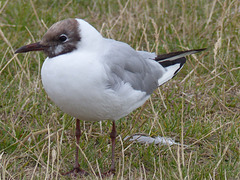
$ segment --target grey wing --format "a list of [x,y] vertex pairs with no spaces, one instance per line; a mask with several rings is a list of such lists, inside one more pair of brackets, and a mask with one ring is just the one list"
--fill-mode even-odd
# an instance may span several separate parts
[[151,94],[158,86],[158,79],[164,74],[161,70],[161,66],[153,60],[147,60],[139,53],[133,49],[128,45],[124,43],[112,40],[108,40],[110,44],[110,48],[104,56],[104,63],[107,69],[106,71],[108,76],[108,85],[110,89],[117,90],[120,88],[123,83],[129,83],[132,88],[136,90],[142,91],[147,93],[145,94]]
[[143,51],[137,51],[143,58],[147,60],[147,59],[149,60],[153,60],[158,56],[154,53]]

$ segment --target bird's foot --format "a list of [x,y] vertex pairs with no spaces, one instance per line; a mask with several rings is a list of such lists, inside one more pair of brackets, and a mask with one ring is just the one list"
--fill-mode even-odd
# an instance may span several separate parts
[[98,173],[98,176],[100,176],[103,178],[108,177],[113,175],[114,177],[116,170],[115,169],[111,169],[106,172],[100,174],[100,175]]
[[73,176],[72,175],[75,177],[78,175],[82,176],[81,177],[89,175],[90,174],[86,171],[78,167],[73,168],[71,171],[64,173],[60,173],[64,176],[69,175]]

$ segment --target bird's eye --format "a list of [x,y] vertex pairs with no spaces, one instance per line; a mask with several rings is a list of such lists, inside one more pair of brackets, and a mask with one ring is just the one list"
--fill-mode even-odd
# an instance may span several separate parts
[[66,42],[68,38],[67,35],[63,34],[62,33],[59,37],[59,40],[62,42]]

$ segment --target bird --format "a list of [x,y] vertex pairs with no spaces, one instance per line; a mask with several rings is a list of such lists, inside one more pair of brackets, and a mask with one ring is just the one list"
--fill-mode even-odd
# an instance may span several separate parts
[[91,25],[83,19],[73,18],[68,18],[55,23],[47,31],[39,42],[34,43],[23,46],[16,50],[15,53],[24,53],[32,51],[43,51],[47,57],[44,62],[41,69],[41,78],[43,86],[50,99],[64,112],[70,115],[76,119],[76,148],[74,169],[64,174],[76,173],[84,176],[90,174],[80,167],[78,158],[80,137],[82,133],[80,129],[80,120],[93,122],[98,121],[108,120],[112,121],[112,129],[110,135],[112,147],[111,168],[102,175],[115,174],[115,147],[117,134],[115,122],[121,118],[126,116],[133,111],[144,104],[150,97],[154,90],[174,77],[182,68],[186,60],[186,56],[195,53],[205,50],[205,48],[172,52],[167,54],[158,55],[154,53],[145,51],[138,51],[134,49],[126,43],[111,39],[105,38]]

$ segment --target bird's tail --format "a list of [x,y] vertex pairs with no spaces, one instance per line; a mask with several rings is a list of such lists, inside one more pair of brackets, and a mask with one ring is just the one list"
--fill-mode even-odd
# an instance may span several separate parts
[[157,61],[160,65],[162,65],[166,71],[163,75],[158,81],[159,86],[171,79],[180,71],[186,61],[186,56],[192,54],[205,50],[206,48],[202,49],[196,49],[184,51],[171,52],[171,53],[159,55],[153,60]]

